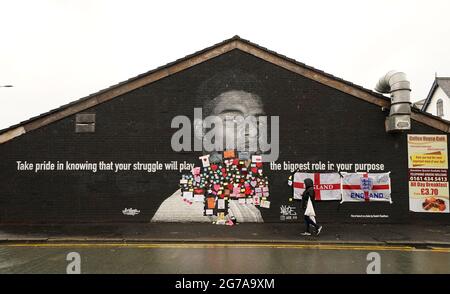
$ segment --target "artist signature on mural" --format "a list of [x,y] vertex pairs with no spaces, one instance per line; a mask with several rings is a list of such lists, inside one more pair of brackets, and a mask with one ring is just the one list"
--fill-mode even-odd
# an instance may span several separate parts
[[297,219],[297,212],[295,211],[296,207],[294,206],[285,205],[281,205],[280,208],[280,220],[293,220]]
[[126,215],[134,216],[140,213],[140,210],[136,209],[128,208],[126,208],[122,210],[122,212],[125,216]]

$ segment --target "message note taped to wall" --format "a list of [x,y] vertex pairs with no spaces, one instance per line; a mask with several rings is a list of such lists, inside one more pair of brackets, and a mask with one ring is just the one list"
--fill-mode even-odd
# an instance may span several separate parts
[[449,213],[449,193],[448,170],[448,162],[447,135],[411,134],[408,137],[409,199],[409,207],[411,211],[420,212]]

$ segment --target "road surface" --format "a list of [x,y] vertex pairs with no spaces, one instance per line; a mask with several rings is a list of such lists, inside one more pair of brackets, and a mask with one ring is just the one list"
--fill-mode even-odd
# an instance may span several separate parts
[[82,273],[131,273],[164,274],[181,273],[204,274],[210,273],[249,274],[288,274],[321,273],[366,273],[368,267],[373,259],[367,257],[369,253],[376,252],[380,259],[380,273],[450,273],[450,248],[432,248],[420,249],[404,246],[309,245],[257,243],[253,244],[226,244],[168,243],[164,244],[154,243],[146,244],[142,243],[130,244],[119,243],[115,244],[95,243],[44,243],[42,244],[0,244],[0,273],[43,273],[66,274],[69,263],[75,261],[69,253],[79,254],[80,261],[79,268]]

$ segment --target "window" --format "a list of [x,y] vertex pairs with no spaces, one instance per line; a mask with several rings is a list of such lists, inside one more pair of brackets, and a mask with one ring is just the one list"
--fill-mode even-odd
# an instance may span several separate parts
[[443,100],[441,99],[440,98],[437,102],[436,106],[437,110],[437,116],[441,116],[440,117],[444,116]]
[[91,133],[95,132],[95,114],[89,113],[78,113],[80,114],[76,114],[76,118],[75,131],[77,133]]

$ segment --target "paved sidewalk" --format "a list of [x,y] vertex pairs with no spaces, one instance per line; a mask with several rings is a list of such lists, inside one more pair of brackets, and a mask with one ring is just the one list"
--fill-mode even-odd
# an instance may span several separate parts
[[0,242],[233,242],[290,243],[323,244],[355,244],[388,245],[435,246],[450,246],[450,225],[443,226],[419,225],[361,224],[331,224],[325,225],[321,235],[317,237],[305,237],[300,235],[303,229],[303,224],[285,224],[279,223],[267,224],[240,224],[233,226],[193,223],[189,224],[183,223],[151,223],[147,224],[110,224],[44,225],[0,225]]

